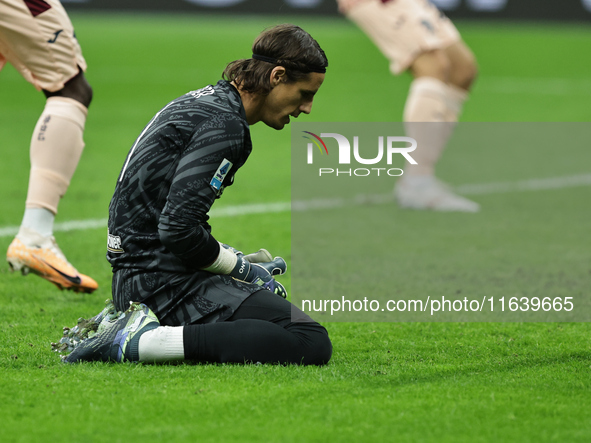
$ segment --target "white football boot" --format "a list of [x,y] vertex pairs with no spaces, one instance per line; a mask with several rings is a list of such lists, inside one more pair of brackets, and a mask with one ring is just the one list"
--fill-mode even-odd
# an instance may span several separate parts
[[408,176],[400,179],[397,183],[394,189],[394,195],[400,207],[409,209],[424,210],[466,212],[476,213],[480,210],[479,204],[454,193],[449,186],[441,182],[433,176]]

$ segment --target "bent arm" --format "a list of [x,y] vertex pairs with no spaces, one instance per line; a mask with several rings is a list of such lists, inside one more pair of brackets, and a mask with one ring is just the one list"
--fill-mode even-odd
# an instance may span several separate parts
[[158,230],[162,244],[192,269],[201,269],[213,263],[219,255],[220,248],[218,241],[213,237],[208,221],[208,212],[221,191],[220,184],[234,173],[240,161],[240,152],[244,139],[244,127],[239,120],[229,120],[204,125],[195,131],[179,162],[159,221]]

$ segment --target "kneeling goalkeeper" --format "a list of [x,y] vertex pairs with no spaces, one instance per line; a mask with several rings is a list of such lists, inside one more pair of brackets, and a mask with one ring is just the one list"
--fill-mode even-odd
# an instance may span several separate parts
[[108,258],[114,272],[112,286],[114,307],[108,307],[93,319],[99,333],[78,343],[65,360],[71,362],[95,360],[156,362],[183,359],[205,362],[250,362],[321,365],[330,361],[332,346],[326,330],[285,299],[285,290],[272,276],[285,270],[283,259],[273,260],[266,250],[247,256],[213,238],[207,215],[214,202],[233,181],[237,170],[245,163],[252,149],[249,126],[260,121],[275,129],[281,129],[301,113],[310,113],[314,96],[323,82],[328,63],[324,52],[313,38],[300,27],[280,24],[263,32],[254,42],[252,57],[230,63],[218,83],[189,93],[169,103],[150,121],[132,146],[119,177],[109,210]]

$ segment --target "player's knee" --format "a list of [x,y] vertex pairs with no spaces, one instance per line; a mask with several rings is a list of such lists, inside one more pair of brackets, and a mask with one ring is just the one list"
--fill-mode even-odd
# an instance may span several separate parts
[[452,66],[451,65],[451,61],[444,51],[440,50],[434,50],[421,53],[412,64],[410,68],[412,73],[415,78],[422,77],[432,77],[440,80],[446,83],[448,82]]
[[85,105],[88,108],[92,100],[93,96],[93,90],[91,86],[85,80],[85,84],[81,87],[80,93],[81,103]]
[[469,90],[476,79],[478,74],[478,66],[474,57],[472,56],[465,59],[460,63],[454,66],[450,75],[450,83],[454,84],[454,85],[464,89]]
[[313,364],[319,365],[323,365],[327,364],[330,360],[332,356],[332,343],[325,329],[325,333],[319,341],[318,345],[316,362]]
[[92,88],[81,71],[77,76],[67,83],[63,91],[67,94],[72,98],[77,100],[87,107],[89,106],[92,100],[93,94]]
[[446,54],[451,61],[451,68],[449,82],[453,85],[464,89],[468,91],[476,79],[478,72],[478,68],[475,56],[467,45],[461,41],[455,44],[446,49]]
[[44,91],[46,96],[46,97],[59,96],[73,99],[79,102],[88,108],[92,100],[93,94],[92,88],[86,79],[82,71],[80,71],[76,76],[69,80],[61,90],[54,92],[50,92]]
[[310,340],[308,350],[302,362],[306,365],[315,365],[319,366],[327,364],[330,360],[332,355],[332,343],[325,328],[318,324],[314,324],[314,329],[308,332],[308,336]]

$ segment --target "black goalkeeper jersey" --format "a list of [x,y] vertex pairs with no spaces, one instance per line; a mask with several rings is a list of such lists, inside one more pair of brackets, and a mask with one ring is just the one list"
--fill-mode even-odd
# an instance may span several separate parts
[[208,220],[208,212],[225,187],[233,183],[235,173],[246,161],[252,149],[249,127],[239,93],[229,82],[221,80],[215,85],[190,92],[166,105],[144,129],[131,149],[119,177],[109,209],[107,258],[115,271],[122,268],[179,273],[191,273],[212,263],[218,255],[219,245],[212,235]]

